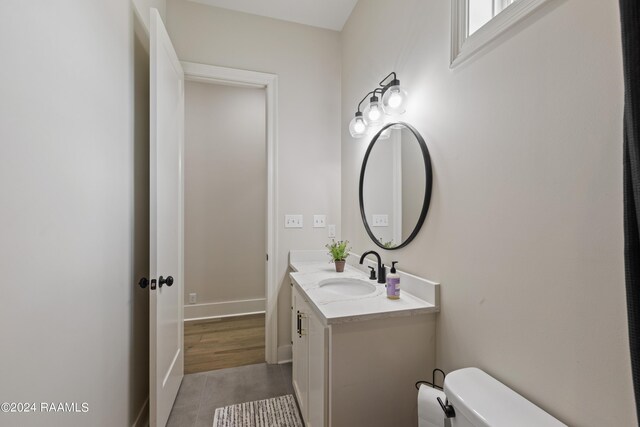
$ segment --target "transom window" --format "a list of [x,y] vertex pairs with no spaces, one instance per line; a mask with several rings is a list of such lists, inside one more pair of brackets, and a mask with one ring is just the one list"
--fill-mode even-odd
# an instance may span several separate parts
[[549,0],[451,0],[452,8],[451,66],[452,69],[481,50],[498,36],[523,19]]
[[471,35],[497,15],[517,0],[468,0],[468,13],[467,36]]

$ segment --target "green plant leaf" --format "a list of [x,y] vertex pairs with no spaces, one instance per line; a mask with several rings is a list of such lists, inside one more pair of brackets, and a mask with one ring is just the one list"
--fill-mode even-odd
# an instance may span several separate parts
[[350,247],[348,247],[349,242],[345,240],[346,241],[338,241],[332,240],[332,242],[325,247],[330,251],[328,252],[331,257],[333,261],[344,261],[349,255]]

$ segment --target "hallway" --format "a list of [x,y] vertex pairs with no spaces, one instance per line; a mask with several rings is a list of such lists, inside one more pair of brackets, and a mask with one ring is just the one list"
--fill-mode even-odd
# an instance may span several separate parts
[[265,362],[265,314],[255,314],[251,315],[185,322],[184,331],[185,363],[185,374],[190,374],[261,363]]

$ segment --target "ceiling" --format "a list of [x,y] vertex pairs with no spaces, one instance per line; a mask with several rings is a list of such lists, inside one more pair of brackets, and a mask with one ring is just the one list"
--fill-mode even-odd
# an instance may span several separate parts
[[242,12],[314,26],[333,30],[341,31],[358,0],[191,0],[199,3]]

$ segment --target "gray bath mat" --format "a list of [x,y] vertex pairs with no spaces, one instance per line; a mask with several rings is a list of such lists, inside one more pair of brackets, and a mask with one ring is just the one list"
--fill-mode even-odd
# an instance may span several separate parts
[[213,427],[303,427],[299,414],[296,403],[292,395],[286,395],[274,398],[232,405],[216,409],[214,417]]

